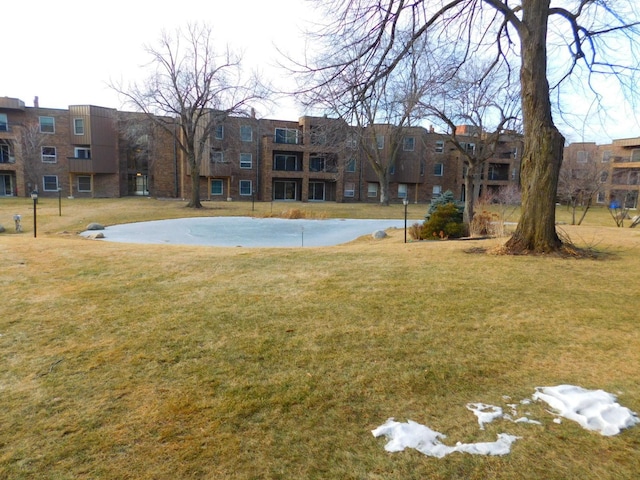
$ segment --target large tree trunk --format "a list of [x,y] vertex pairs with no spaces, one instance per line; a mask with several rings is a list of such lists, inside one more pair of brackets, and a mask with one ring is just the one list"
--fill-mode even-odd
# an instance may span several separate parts
[[521,167],[522,191],[522,215],[514,233],[505,246],[510,253],[548,253],[559,250],[562,245],[555,228],[555,200],[564,144],[564,139],[553,123],[546,70],[547,58],[546,43],[547,25],[549,13],[549,0],[523,0],[523,24],[520,31],[522,64],[520,73],[522,94],[522,103],[524,130],[524,148]]
[[379,181],[380,179],[380,204],[384,206],[388,206],[390,202],[389,195],[389,181],[388,176],[380,176]]
[[474,184],[473,180],[474,176],[473,169],[471,165],[468,166],[466,174],[464,177],[465,195],[465,205],[463,215],[463,221],[469,229],[473,219],[474,211]]
[[483,163],[479,163],[477,159],[469,162],[466,174],[464,178],[465,192],[465,206],[463,214],[463,221],[469,229],[475,213],[475,206],[479,200],[481,179],[481,171],[483,167]]
[[[200,167],[199,163],[195,159],[195,154],[193,154],[193,158],[189,158],[188,164],[189,164],[191,180],[191,191],[190,200],[186,207],[190,208],[203,208],[200,199]],[[191,154],[188,156],[191,157]]]

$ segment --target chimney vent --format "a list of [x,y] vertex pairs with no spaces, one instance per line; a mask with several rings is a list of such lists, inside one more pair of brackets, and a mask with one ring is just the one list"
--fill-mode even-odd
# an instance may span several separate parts
[[35,108],[39,108],[39,100],[38,96],[35,96],[33,101],[34,105]]

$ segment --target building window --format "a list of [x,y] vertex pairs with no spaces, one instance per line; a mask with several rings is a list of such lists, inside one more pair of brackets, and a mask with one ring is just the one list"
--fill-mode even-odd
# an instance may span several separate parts
[[631,153],[631,156],[630,161],[633,162],[639,162],[640,160],[640,149],[633,149]]
[[299,144],[299,132],[297,129],[281,128],[275,128],[274,143],[289,144]]
[[302,159],[294,155],[289,155],[277,154],[279,155],[274,155],[273,170],[284,171],[302,171]]
[[91,192],[91,177],[89,176],[78,176],[77,179],[77,186],[78,192]]
[[377,197],[378,195],[378,184],[376,183],[368,183],[367,192],[367,196],[371,198]]
[[600,204],[604,204],[606,199],[605,192],[601,191],[599,191],[597,197],[597,203]]
[[407,198],[408,187],[407,184],[398,184],[398,198],[404,199]]
[[321,172],[325,170],[325,158],[323,157],[310,157],[309,162],[309,171],[312,172]]
[[82,147],[75,147],[74,150],[74,158],[83,159],[90,159],[91,157],[91,150],[90,148]]
[[395,175],[395,165],[391,165],[389,168],[389,175]]
[[41,156],[42,162],[47,163],[56,163],[57,160],[56,147],[52,147],[44,146],[42,147],[41,148]]
[[605,183],[607,181],[608,177],[608,172],[604,171],[602,173],[601,171],[600,182],[601,183]]
[[610,151],[604,151],[602,157],[602,163],[609,163],[612,156],[612,152]]
[[10,143],[6,140],[0,138],[0,163],[14,163],[15,161],[14,157],[11,154],[12,151]]
[[444,141],[440,140],[437,140],[435,144],[435,153],[443,153],[444,151]]
[[218,150],[211,150],[210,153],[210,159],[211,163],[224,163],[224,155],[222,151]]
[[211,194],[214,195],[223,195],[223,180],[221,179],[213,179],[211,182]]
[[84,135],[85,131],[84,130],[84,119],[82,118],[75,118],[74,121],[74,134],[77,135]]
[[252,184],[251,180],[240,180],[239,183],[239,187],[240,195],[243,196],[251,196],[252,194]]
[[415,137],[405,137],[404,139],[403,146],[403,150],[406,151],[414,151],[415,145]]
[[434,175],[437,176],[443,176],[443,164],[441,163],[435,163],[434,166]]
[[376,135],[376,141],[377,149],[381,150],[384,149],[384,135]]
[[442,187],[439,185],[434,185],[432,189],[432,197],[435,198],[439,197],[441,195],[442,191]]
[[41,116],[42,117],[39,117],[40,133],[55,133],[55,119],[52,117],[45,117]]
[[347,182],[346,184],[345,182],[344,193],[344,197],[351,198],[355,197],[355,183],[351,182]]
[[7,114],[1,113],[0,114],[0,131],[8,131],[8,123]]
[[346,172],[352,173],[356,171],[356,160],[353,158],[347,161],[346,168],[345,167]]
[[353,135],[349,135],[346,140],[346,144],[348,149],[356,150],[358,146],[358,141],[357,137]]
[[241,125],[240,128],[240,137],[241,141],[246,142],[248,142],[252,141],[253,133],[252,127],[248,125]]
[[58,191],[58,177],[54,175],[46,175],[44,176],[43,177],[43,187],[44,191]]
[[214,138],[217,140],[222,140],[224,137],[224,126],[222,125],[217,125],[215,128]]
[[420,176],[424,176],[425,174],[426,168],[426,164],[424,161],[420,161],[419,172]]
[[240,156],[240,168],[243,169],[251,169],[252,167],[252,154],[250,153],[241,153]]
[[577,154],[577,163],[586,163],[588,158],[588,152],[584,151],[578,151]]

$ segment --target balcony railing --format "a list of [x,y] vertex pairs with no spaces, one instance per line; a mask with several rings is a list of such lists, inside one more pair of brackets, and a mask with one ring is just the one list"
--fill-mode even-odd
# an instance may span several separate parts
[[273,142],[278,144],[297,145],[302,145],[302,136],[300,131],[293,129],[284,129],[276,129],[275,133],[273,137]]

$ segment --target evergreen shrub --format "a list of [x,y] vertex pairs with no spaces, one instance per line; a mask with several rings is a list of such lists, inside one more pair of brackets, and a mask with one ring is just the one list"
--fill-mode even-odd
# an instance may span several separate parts
[[431,214],[428,220],[425,221],[422,227],[421,236],[422,239],[438,239],[459,238],[465,236],[465,227],[463,223],[463,218],[462,213],[456,204],[451,203],[437,206],[435,210]]

